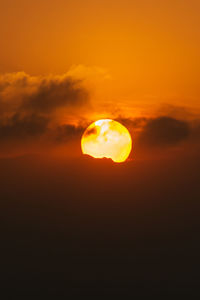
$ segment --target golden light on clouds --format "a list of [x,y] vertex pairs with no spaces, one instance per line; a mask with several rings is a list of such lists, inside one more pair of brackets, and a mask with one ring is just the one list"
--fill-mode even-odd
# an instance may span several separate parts
[[130,134],[126,128],[118,122],[110,119],[103,119],[95,122],[90,125],[85,131],[82,137],[81,142],[81,146],[83,154],[89,155],[95,158],[109,158],[118,163],[123,162],[127,159],[131,151],[132,147],[132,140]]

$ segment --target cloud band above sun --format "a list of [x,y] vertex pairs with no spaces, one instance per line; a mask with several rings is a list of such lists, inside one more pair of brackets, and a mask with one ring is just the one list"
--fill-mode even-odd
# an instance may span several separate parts
[[[42,147],[46,153],[51,148],[63,146],[68,146],[70,142],[76,142],[77,153],[80,155],[80,142],[82,134],[86,143],[82,149],[84,153],[92,154],[92,156],[113,158],[114,161],[122,161],[126,159],[131,148],[129,136],[127,132],[127,141],[121,132],[122,128],[120,124],[113,121],[104,126],[101,120],[94,123],[87,128],[88,124],[92,123],[95,119],[108,118],[118,121],[125,126],[134,138],[134,157],[144,151],[148,152],[151,149],[161,149],[166,152],[169,147],[176,147],[188,141],[192,142],[199,143],[200,139],[200,118],[196,116],[187,120],[187,110],[174,107],[171,113],[165,109],[156,113],[152,116],[131,117],[126,115],[125,110],[116,111],[114,106],[105,106],[103,113],[98,105],[91,95],[91,91],[85,84],[84,79],[78,78],[77,73],[67,72],[62,75],[31,76],[23,72],[6,74],[0,76],[0,155],[7,155],[8,152],[17,153],[17,149],[20,147],[22,153],[33,152],[36,148],[39,153]],[[121,145],[125,145],[126,150],[119,159],[117,152],[120,149]],[[109,140],[115,146],[110,147]]]

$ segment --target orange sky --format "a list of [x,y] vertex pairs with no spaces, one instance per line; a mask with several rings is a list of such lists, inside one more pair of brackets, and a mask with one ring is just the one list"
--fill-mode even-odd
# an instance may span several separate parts
[[99,68],[105,72],[103,80],[97,79],[98,75],[91,74],[95,91],[92,97],[100,102],[102,106],[109,103],[116,106],[132,112],[137,115],[139,111],[148,111],[156,109],[161,105],[168,104],[195,108],[199,108],[200,48],[200,21],[199,17],[200,5],[199,0],[170,0],[166,1],[152,0],[133,1],[129,0],[107,1],[87,0],[83,1],[79,0],[68,1],[62,0],[55,1],[49,0],[0,0],[0,42],[1,46],[0,73],[22,71],[32,75],[49,74],[62,74],[68,71],[71,67],[75,68],[81,65],[82,69],[86,68]]
[[[174,295],[188,295],[188,299],[198,299],[199,290],[200,172],[200,0],[0,0],[0,198],[1,288],[10,299],[34,299],[41,295],[65,296],[70,299],[67,295],[100,296],[114,295],[113,299],[133,295],[133,299],[141,299],[135,295],[145,295],[144,300],[156,295],[167,295],[159,299],[185,299]],[[121,126],[107,120],[103,122],[98,119],[113,119],[127,128],[131,136]],[[87,127],[96,120],[95,127]],[[80,297],[87,300],[93,297]]]
[[[78,0],[69,1],[63,0],[0,0],[0,135],[1,152],[12,151],[17,144],[22,151],[31,146],[31,150],[39,145],[62,144],[75,139],[80,145],[80,134],[91,122],[101,118],[111,118],[121,120],[135,137],[142,131],[141,143],[150,147],[152,141],[146,140],[147,136],[153,134],[153,141],[158,140],[163,143],[162,136],[172,132],[163,145],[174,143],[174,131],[176,136],[175,144],[189,137],[194,141],[199,133],[200,105],[199,101],[200,93],[199,79],[200,75],[200,21],[199,17],[200,5],[199,0],[170,0],[166,1],[152,0],[120,0],[116,1]],[[163,132],[159,131],[160,123],[163,127]],[[151,118],[155,118],[155,123],[151,123]]]

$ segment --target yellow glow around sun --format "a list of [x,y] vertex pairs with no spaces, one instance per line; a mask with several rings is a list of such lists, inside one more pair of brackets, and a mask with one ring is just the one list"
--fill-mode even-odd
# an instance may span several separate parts
[[130,153],[132,146],[132,140],[130,135],[127,129],[122,125],[118,122],[110,119],[103,119],[95,122],[90,125],[85,131],[82,137],[81,142],[81,146],[83,154],[87,154],[95,158],[109,158],[116,162],[124,162],[128,157]]

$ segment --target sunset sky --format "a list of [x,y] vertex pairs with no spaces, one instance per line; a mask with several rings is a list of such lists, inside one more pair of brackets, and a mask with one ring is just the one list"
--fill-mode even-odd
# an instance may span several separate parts
[[[199,253],[198,245],[200,225],[199,219],[200,119],[200,0],[24,0],[0,0],[0,179],[2,226],[3,269],[4,287],[6,291],[13,291],[15,296],[40,295],[41,290],[50,294],[67,294],[66,288],[81,295],[87,291],[93,295],[108,294],[114,291],[123,295],[134,287],[140,291],[159,291],[165,296],[169,290],[174,296],[181,292],[191,294],[199,284],[197,264]],[[132,138],[127,147],[128,154],[132,144],[132,150],[127,161],[119,164],[106,159],[96,159],[88,157],[81,152],[81,137],[90,124],[100,119],[112,119],[119,122],[127,128]]]
[[147,113],[158,108],[163,105],[185,106],[192,110],[199,109],[199,100],[200,90],[199,86],[200,68],[199,54],[200,50],[200,21],[199,16],[200,4],[198,0],[185,1],[179,0],[162,1],[158,0],[143,0],[139,1],[123,0],[116,1],[80,0],[69,1],[61,0],[56,1],[46,0],[0,0],[0,42],[1,46],[0,65],[0,73],[24,72],[32,76],[39,76],[48,74],[61,75],[73,69],[76,76],[80,73],[83,78],[89,79],[94,88],[92,101],[99,100],[102,105],[109,103],[117,109],[129,109],[131,114],[136,115],[144,111]]
[[0,68],[0,108],[1,118],[0,133],[4,145],[1,150],[5,147],[5,140],[10,141],[14,132],[18,145],[22,135],[30,135],[28,131],[24,132],[22,123],[32,127],[32,135],[39,137],[50,128],[70,125],[77,126],[80,133],[80,125],[84,129],[90,122],[100,118],[140,119],[149,118],[170,117],[180,120],[199,120],[200,110],[199,98],[200,94],[199,83],[200,62],[199,58],[200,48],[200,36],[199,1],[160,1],[156,0],[128,1],[63,1],[43,1],[1,0],[0,5],[0,35],[1,43]]

